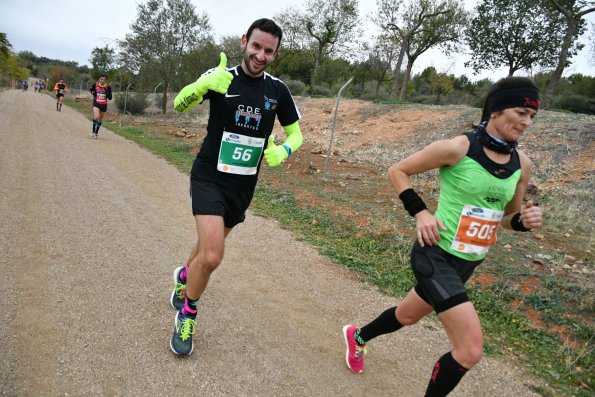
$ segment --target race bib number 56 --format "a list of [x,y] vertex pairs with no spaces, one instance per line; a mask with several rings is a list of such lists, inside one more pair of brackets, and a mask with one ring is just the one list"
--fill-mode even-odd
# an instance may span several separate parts
[[452,243],[451,248],[459,252],[477,254],[484,254],[488,252],[489,248],[495,244],[497,239],[497,229],[504,214],[504,211],[495,210],[467,205],[465,205],[461,214],[455,237]]
[[265,138],[251,137],[224,131],[219,154],[217,169],[222,172],[244,175],[253,175],[257,173],[258,166],[263,150]]

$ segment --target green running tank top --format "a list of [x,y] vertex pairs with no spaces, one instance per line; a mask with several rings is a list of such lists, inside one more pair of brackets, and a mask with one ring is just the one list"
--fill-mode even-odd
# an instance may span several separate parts
[[521,176],[521,170],[518,152],[514,150],[508,163],[504,164],[499,164],[488,158],[475,132],[475,130],[466,134],[470,142],[469,151],[461,161],[453,166],[445,166],[440,168],[440,192],[438,206],[435,216],[443,222],[447,229],[446,231],[439,229],[441,237],[439,246],[446,251],[460,258],[473,261],[483,259],[492,245],[496,242],[496,232],[504,213],[504,208],[512,199]]

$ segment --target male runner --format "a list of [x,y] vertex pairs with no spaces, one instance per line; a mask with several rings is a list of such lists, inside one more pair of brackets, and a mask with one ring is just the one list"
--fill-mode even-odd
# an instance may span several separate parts
[[[281,28],[270,19],[260,19],[255,21],[241,38],[242,64],[226,70],[226,56],[222,52],[219,66],[206,72],[195,82],[185,87],[175,99],[174,107],[178,111],[183,112],[209,98],[210,111],[206,137],[196,158],[191,173],[191,189],[192,207],[197,229],[198,238],[189,256],[186,266],[181,266],[174,271],[174,291],[171,297],[171,304],[177,310],[174,331],[170,341],[170,346],[173,352],[180,355],[188,355],[193,351],[192,335],[195,329],[199,300],[207,286],[211,274],[220,264],[223,258],[226,237],[236,225],[244,221],[246,210],[252,200],[263,156],[270,167],[278,166],[301,146],[302,136],[298,122],[300,115],[287,86],[281,81],[265,72],[266,67],[276,58],[282,36]],[[283,145],[276,145],[271,134],[276,117],[288,135]]]
[[63,103],[63,99],[67,88],[65,81],[61,79],[55,84],[54,89],[56,96],[57,101],[56,104],[56,110],[61,112],[61,108]]

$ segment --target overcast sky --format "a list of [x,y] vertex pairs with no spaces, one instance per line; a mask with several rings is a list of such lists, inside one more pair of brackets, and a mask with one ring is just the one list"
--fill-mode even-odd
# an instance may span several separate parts
[[[124,38],[130,31],[130,25],[136,19],[139,0],[0,0],[0,32],[5,33],[15,52],[27,50],[38,56],[76,62],[80,65],[90,65],[89,59],[93,48],[108,45],[115,48],[115,40]],[[254,20],[264,17],[272,18],[276,14],[292,5],[301,9],[306,0],[256,0],[248,1],[228,0],[191,0],[199,12],[206,11],[209,16],[217,39],[223,36],[237,34],[239,38]],[[413,73],[418,73],[428,66],[434,66],[438,71],[452,73],[458,75],[465,74],[473,80],[484,77],[495,79],[506,76],[507,70],[503,69],[485,72],[477,76],[472,76],[472,70],[465,68],[463,64],[470,59],[468,55],[462,54],[446,57],[438,51],[431,50],[419,57],[414,66]],[[577,58],[573,58],[573,65],[566,69],[565,74],[580,73],[593,76],[595,72],[595,65],[589,61],[589,53],[593,44],[589,42],[590,32],[582,36],[581,41],[586,45]],[[359,0],[361,18],[371,14],[376,10],[376,0]],[[465,0],[466,8],[471,11],[476,0]],[[588,15],[589,27],[595,22],[594,12]]]

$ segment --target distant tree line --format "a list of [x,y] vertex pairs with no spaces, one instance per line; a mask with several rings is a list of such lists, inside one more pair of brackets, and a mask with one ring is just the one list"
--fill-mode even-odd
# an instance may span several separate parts
[[26,79],[29,75],[29,70],[21,65],[21,62],[19,57],[13,53],[12,46],[9,41],[6,34],[0,32],[0,78],[2,86],[6,86],[17,80]]
[[[354,77],[344,96],[369,100],[478,105],[491,80],[472,81],[464,75],[458,77],[432,67],[412,76],[413,67],[419,57],[431,49],[439,49],[444,55],[465,54],[470,58],[466,63],[475,73],[506,67],[509,77],[520,71],[532,76],[541,88],[546,107],[595,114],[595,77],[577,74],[563,78],[562,74],[582,46],[578,40],[587,30],[585,15],[595,11],[595,0],[480,0],[473,11],[465,11],[462,0],[377,0],[375,12],[368,16],[377,30],[376,34],[364,39],[362,23],[365,17],[358,14],[358,0],[306,0],[302,8],[289,7],[273,17],[285,31],[280,51],[269,72],[285,80],[295,95],[333,96],[348,79]],[[219,51],[225,51],[231,65],[242,61],[238,37],[227,36],[215,41],[208,13],[199,13],[189,0],[148,0],[137,6],[138,15],[130,27],[131,31],[114,46],[94,47],[90,59],[91,71],[74,63],[37,58],[29,52],[19,53],[20,65],[33,74],[82,82],[106,72],[115,89],[160,93],[159,105],[165,114],[168,94],[177,91],[217,63]],[[591,55],[595,63],[595,45]]]

